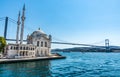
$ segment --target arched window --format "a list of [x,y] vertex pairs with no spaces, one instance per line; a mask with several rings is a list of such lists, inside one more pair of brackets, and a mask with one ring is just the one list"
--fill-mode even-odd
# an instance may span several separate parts
[[39,41],[37,41],[37,46],[39,46]]
[[16,50],[18,50],[18,46],[17,45]]
[[21,50],[20,55],[21,57],[23,55]]
[[12,50],[13,49],[12,45],[10,49]]
[[33,49],[34,51],[34,48]]
[[32,46],[31,49],[32,51]]
[[43,47],[43,41],[41,41],[41,47]]
[[14,47],[14,50],[16,50],[16,47]]
[[25,51],[23,51],[23,56],[25,56]]
[[22,47],[20,47],[20,50],[22,50]]
[[28,47],[26,47],[26,50],[28,50]]
[[45,42],[45,47],[47,47],[47,42]]
[[25,47],[22,49],[25,50]]

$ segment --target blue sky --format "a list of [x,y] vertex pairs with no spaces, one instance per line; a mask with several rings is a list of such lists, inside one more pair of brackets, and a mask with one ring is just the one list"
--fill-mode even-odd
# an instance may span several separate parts
[[[64,41],[67,42],[81,43],[92,44],[102,41],[103,41],[100,45],[104,45],[104,41],[107,37],[110,41],[110,44],[113,45],[118,45],[120,46],[120,6],[120,0],[0,0],[0,17],[4,17],[7,16],[15,20],[17,20],[18,10],[22,11],[23,4],[25,3],[26,7],[26,14],[24,40],[26,37],[26,35],[31,33],[35,30],[36,30],[40,27],[42,30],[48,34],[51,34],[53,37],[53,41],[58,41],[54,39],[59,39]],[[15,31],[16,27],[10,27],[8,33],[8,37],[11,38],[15,38]],[[71,47],[73,46],[61,45],[52,45],[53,48],[60,48]],[[0,21],[0,26],[4,25],[4,21]],[[16,24],[10,23],[8,24],[11,26],[16,26]],[[2,36],[2,32],[4,31],[0,31]]]

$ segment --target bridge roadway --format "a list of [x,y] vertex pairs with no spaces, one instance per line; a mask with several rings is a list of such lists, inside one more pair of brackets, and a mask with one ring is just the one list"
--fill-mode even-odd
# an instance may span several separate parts
[[[104,46],[100,46],[88,44],[81,44],[75,43],[71,43],[59,42],[52,42],[50,43],[57,44],[61,44],[72,45],[76,45],[85,46],[96,47],[107,48]],[[16,39],[5,39],[8,41],[16,41]],[[22,40],[25,42],[27,42],[27,40]],[[19,39],[19,41],[20,41],[20,40]]]

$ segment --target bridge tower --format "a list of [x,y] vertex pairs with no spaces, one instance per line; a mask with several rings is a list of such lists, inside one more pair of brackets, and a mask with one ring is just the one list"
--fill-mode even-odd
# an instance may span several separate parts
[[105,39],[105,43],[106,51],[109,51],[109,39]]
[[4,37],[6,40],[7,36],[7,31],[8,21],[8,17],[5,18],[5,24],[4,33]]

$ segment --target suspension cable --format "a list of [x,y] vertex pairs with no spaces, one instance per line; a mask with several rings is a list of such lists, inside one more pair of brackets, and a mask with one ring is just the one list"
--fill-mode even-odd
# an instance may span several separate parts
[[15,24],[17,24],[17,21],[9,17],[9,21]]
[[1,17],[0,20],[0,21],[5,20],[5,17]]

